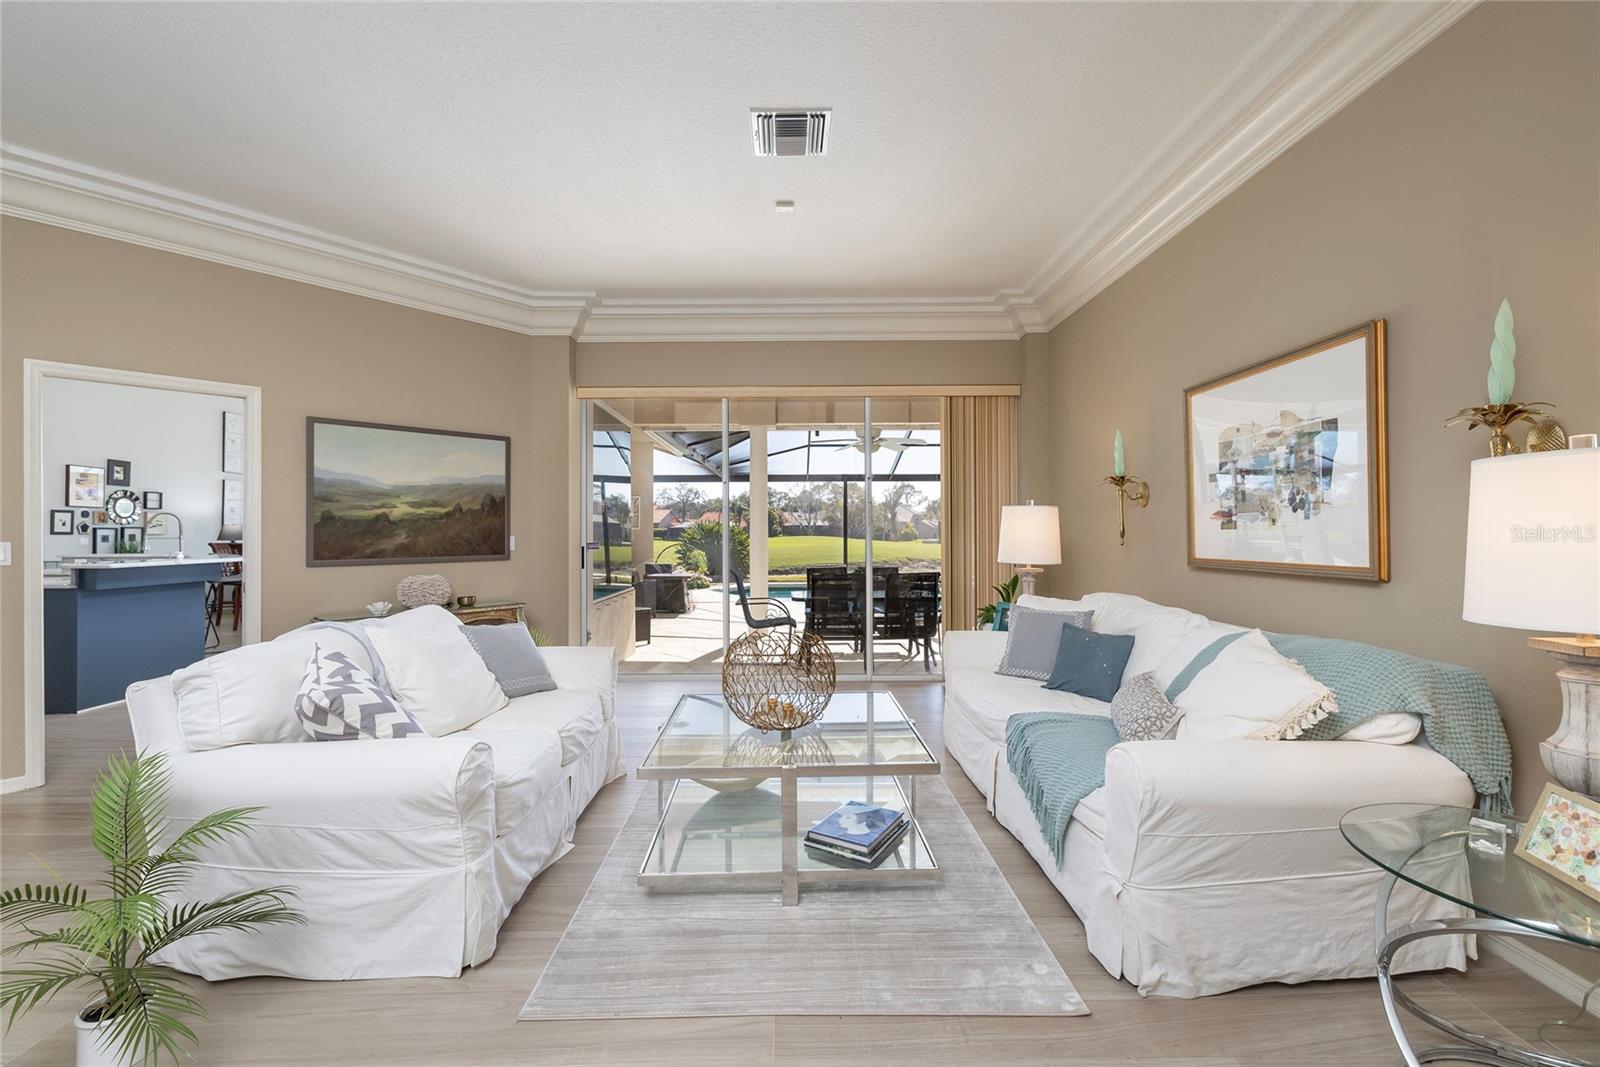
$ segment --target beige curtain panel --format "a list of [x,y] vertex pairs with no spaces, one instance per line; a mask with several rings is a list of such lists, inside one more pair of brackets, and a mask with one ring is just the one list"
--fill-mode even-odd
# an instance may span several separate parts
[[974,629],[978,607],[993,601],[991,587],[1009,577],[1014,568],[996,562],[1001,506],[1015,502],[1017,491],[1017,399],[1013,396],[949,396],[942,399],[941,416],[944,550],[943,579],[945,603],[944,622],[945,629]]

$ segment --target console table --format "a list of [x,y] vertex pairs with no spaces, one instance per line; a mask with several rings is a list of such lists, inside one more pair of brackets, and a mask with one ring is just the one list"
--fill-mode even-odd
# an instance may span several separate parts
[[[526,624],[525,612],[526,602],[503,600],[479,600],[468,608],[453,604],[443,606],[465,625],[512,623]],[[361,610],[352,612],[331,612],[313,616],[311,622],[353,622],[376,617],[369,612]],[[380,617],[389,617],[408,609],[401,608]]]

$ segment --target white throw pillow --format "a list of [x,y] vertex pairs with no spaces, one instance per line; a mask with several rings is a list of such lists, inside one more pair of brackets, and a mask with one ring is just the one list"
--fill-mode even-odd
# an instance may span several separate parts
[[329,628],[295,630],[272,641],[250,645],[206,658],[171,675],[178,711],[179,724],[187,751],[203,751],[243,744],[265,744],[307,741],[294,710],[307,659],[318,642],[325,650],[341,652],[365,670],[371,663],[358,638]]
[[1421,718],[1413,713],[1395,711],[1381,714],[1371,718],[1339,736],[1337,740],[1358,741],[1394,745],[1409,744],[1417,738],[1422,726]]
[[416,719],[429,736],[440,737],[462,729],[507,706],[508,700],[498,682],[452,619],[451,627],[381,625],[368,627],[369,636],[387,672],[390,689],[398,703]]
[[1236,739],[1283,740],[1295,737],[1338,710],[1332,693],[1297,664],[1278,653],[1259,630],[1253,630],[1228,645],[1173,701],[1183,713],[1178,729],[1179,741]]
[[1135,643],[1122,677],[1123,685],[1139,674],[1153,671],[1189,630],[1208,621],[1204,616],[1179,608],[1160,605],[1132,595],[1111,593],[1090,593],[1083,598],[1084,604],[1096,612],[1091,628],[1099,633],[1133,635]]
[[411,632],[422,632],[459,629],[460,622],[452,613],[437,605],[424,605],[405,610],[380,618],[372,618],[361,621],[369,631],[380,627]]
[[1155,667],[1154,672],[1157,683],[1164,692],[1171,686],[1175,678],[1202,652],[1218,639],[1231,633],[1241,632],[1244,628],[1228,624],[1205,620],[1189,629]]

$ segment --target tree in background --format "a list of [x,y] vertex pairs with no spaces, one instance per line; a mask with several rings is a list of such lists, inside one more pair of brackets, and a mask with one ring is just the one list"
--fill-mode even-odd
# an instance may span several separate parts
[[[703,553],[706,561],[707,572],[716,577],[720,577],[722,554],[722,525],[719,520],[705,519],[689,525],[681,534],[680,545]],[[748,532],[742,526],[730,525],[729,553],[732,566],[742,574],[749,575],[750,541]]]
[[808,533],[818,533],[817,527],[828,521],[837,519],[839,488],[836,483],[804,483],[799,488],[785,495],[781,508],[792,513],[806,529]]
[[768,531],[769,537],[784,536],[784,518],[783,513],[786,507],[782,495],[775,489],[769,486],[768,491]]
[[750,520],[750,500],[748,491],[730,497],[729,505],[730,515],[730,521],[748,529]]
[[657,495],[658,502],[669,509],[668,517],[682,523],[700,518],[707,510],[711,499],[693,483],[683,482],[670,484]]
[[621,528],[626,529],[630,527],[631,509],[629,496],[620,494],[611,494],[604,497],[604,504],[605,518],[610,522]]

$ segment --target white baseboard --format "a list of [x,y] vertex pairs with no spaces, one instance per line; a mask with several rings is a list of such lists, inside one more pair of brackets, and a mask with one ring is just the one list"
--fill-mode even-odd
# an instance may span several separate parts
[[[1539,983],[1575,1005],[1580,1003],[1593,982],[1531,947],[1521,939],[1480,935],[1478,941],[1481,950],[1497,957],[1517,968]],[[1589,1000],[1588,1012],[1600,1018],[1600,991]]]
[[26,774],[10,778],[0,779],[0,795],[11,793],[44,785],[42,778],[35,780]]

